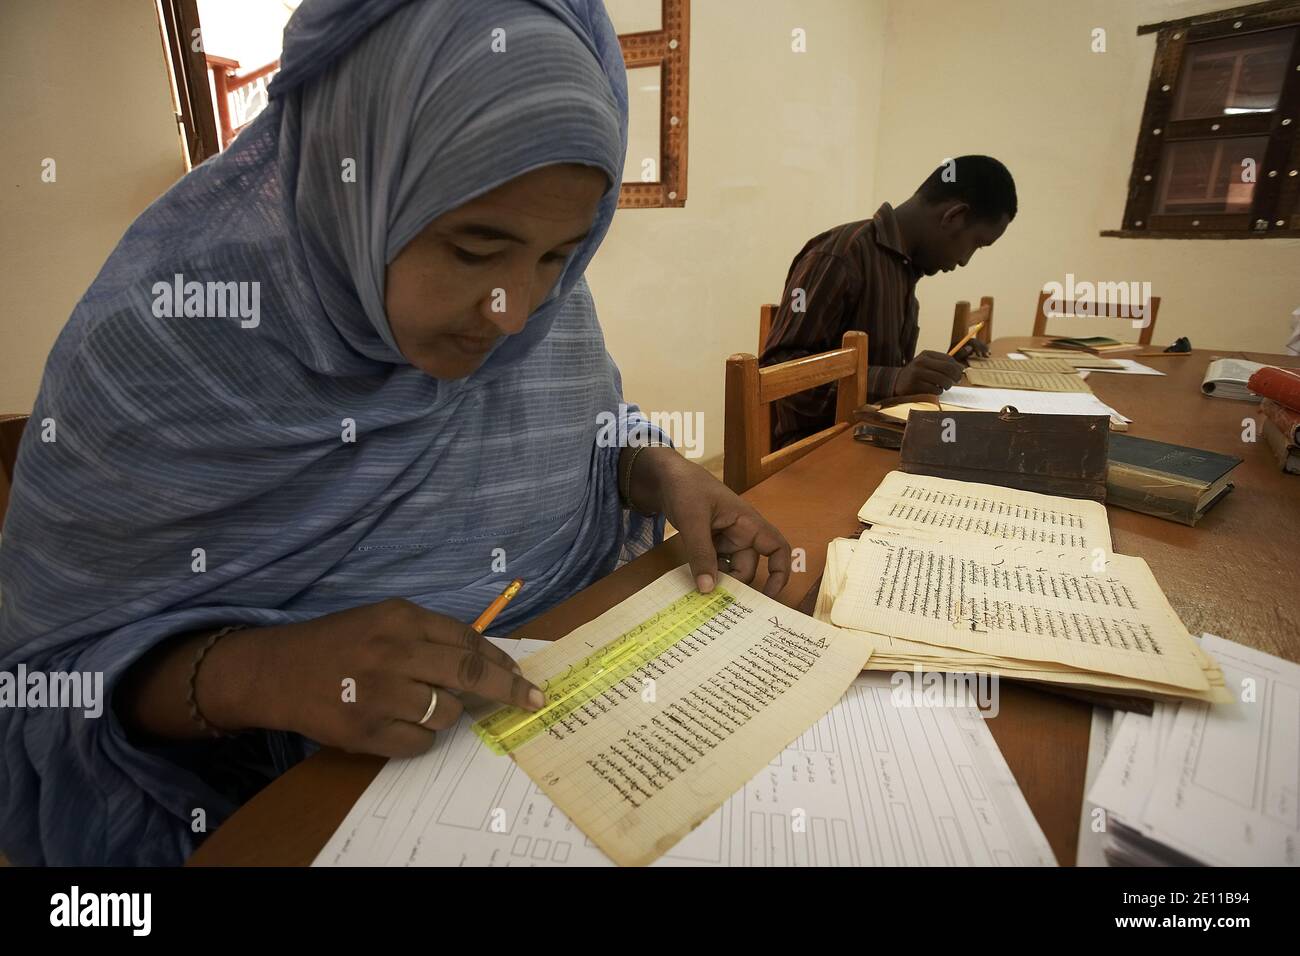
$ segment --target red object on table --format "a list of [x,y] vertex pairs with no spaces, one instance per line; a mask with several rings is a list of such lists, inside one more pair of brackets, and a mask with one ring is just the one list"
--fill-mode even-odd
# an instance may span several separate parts
[[1271,399],[1294,411],[1300,411],[1300,376],[1282,369],[1273,367],[1265,367],[1252,374],[1247,384],[1247,388],[1256,395]]

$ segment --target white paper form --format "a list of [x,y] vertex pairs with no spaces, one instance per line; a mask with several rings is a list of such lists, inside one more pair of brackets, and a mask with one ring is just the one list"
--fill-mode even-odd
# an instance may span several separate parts
[[[1116,725],[1115,710],[1095,706],[1092,710],[1089,743],[1086,764],[1084,790],[1085,796],[1090,792],[1111,746],[1113,731]],[[1104,867],[1108,865],[1103,852],[1104,830],[1099,831],[1094,828],[1097,817],[1093,811],[1099,808],[1085,797],[1082,804],[1078,836],[1076,858],[1076,866]]]
[[1234,701],[1212,706],[1189,702],[1157,706],[1151,719],[1127,713],[1115,736],[1114,745],[1086,799],[1103,807],[1135,835],[1118,841],[1118,850],[1129,849],[1130,859],[1167,861],[1173,854],[1214,865],[1300,865],[1300,666],[1208,634],[1200,643],[1221,665]]
[[1140,363],[1133,359],[1118,359],[1113,359],[1122,367],[1116,368],[1104,368],[1092,369],[1091,371],[1100,373],[1157,376],[1165,376],[1165,372]]
[[1213,635],[1205,635],[1201,646],[1219,661],[1235,700],[1223,705],[1182,704],[1171,723],[1161,765],[1141,820],[1143,833],[1195,858],[1214,865],[1300,866],[1300,666]]
[[[1103,372],[1115,374],[1146,375],[1151,376],[1165,376],[1165,372],[1140,363],[1133,359],[1112,358],[1108,360],[1112,365],[1090,368],[1076,369],[1081,372]],[[1007,358],[1019,361],[1053,361],[1049,359],[1040,360],[1030,359],[1025,355],[1018,353],[1009,353]]]
[[[655,862],[655,866],[1055,865],[1054,856],[981,716],[974,707],[894,707],[888,674],[863,674],[851,686],[843,699],[698,827]],[[418,758],[388,761],[318,857],[314,865],[608,866],[613,863],[575,827],[510,758],[494,756],[472,733],[468,717],[439,735],[432,750]],[[524,641],[524,652],[543,642]]]
[[1014,389],[954,386],[940,393],[939,400],[942,406],[952,406],[962,409],[989,411],[999,411],[1005,406],[1012,406],[1022,413],[1085,415],[1105,415],[1125,423],[1132,421],[1103,402],[1093,394],[1045,392]]
[[1129,826],[1135,826],[1140,819],[1153,784],[1160,752],[1160,728],[1168,722],[1167,711],[1176,711],[1179,705],[1156,701],[1151,715],[1127,712],[1115,714],[1109,750],[1095,780],[1085,792],[1085,802],[1105,808],[1108,817],[1115,817]]

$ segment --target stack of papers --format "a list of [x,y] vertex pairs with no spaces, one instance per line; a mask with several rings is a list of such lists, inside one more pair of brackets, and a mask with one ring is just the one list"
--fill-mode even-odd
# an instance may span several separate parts
[[523,661],[521,672],[547,696],[537,712],[490,707],[474,728],[492,754],[510,757],[569,819],[610,858],[621,865],[648,865],[693,831],[794,740],[832,709],[860,673],[871,650],[868,640],[809,618],[722,573],[708,596],[698,592],[688,565],[682,565]]
[[997,358],[972,358],[968,364],[969,369],[1008,371],[1020,371],[1073,374],[1076,369],[1072,362],[1053,359],[1030,359],[1017,353],[1011,353],[1007,357]]
[[1090,371],[1120,374],[1156,376],[1163,376],[1167,373],[1143,364],[1133,359],[1122,358],[1113,360],[1119,367],[1108,366],[1097,368],[1091,368]]
[[[1111,373],[1162,376],[1166,373],[1128,358],[1096,359],[1089,357],[1076,358],[1072,356],[1058,363],[1073,369],[1092,371],[1102,371]],[[1050,362],[1058,365],[1057,360],[1033,358],[1021,353],[1009,353],[1006,361],[1028,363],[1036,366]]]
[[[1103,867],[1109,865],[1104,852],[1104,845],[1106,822],[1105,810],[1091,803],[1085,796],[1081,809],[1075,865],[1079,867]],[[1085,771],[1084,794],[1090,793],[1111,746],[1114,730],[1125,713],[1099,706],[1092,709],[1090,732]]]
[[1075,415],[1104,415],[1110,418],[1112,429],[1123,430],[1131,420],[1092,394],[983,387],[954,386],[944,391],[939,401],[911,402],[882,407],[879,413],[905,422],[912,410],[936,411],[963,410],[998,412],[1008,405],[1023,413]]
[[[657,860],[654,866],[836,866],[963,865],[1052,866],[1056,860],[976,706],[970,701],[952,699],[933,707],[902,706],[886,674],[859,675],[839,703],[771,761],[707,819]],[[382,769],[315,860],[314,866],[609,866],[614,864],[509,757],[494,755],[471,730],[471,718],[464,715],[455,726],[438,734],[430,751],[416,758],[391,760]],[[519,660],[548,646],[547,642],[492,639]]]
[[[1296,798],[1300,772],[1300,666],[1209,634],[1202,637],[1202,648],[1220,662],[1232,694],[1227,703],[1214,706],[1190,702],[1157,704],[1152,716],[1115,712],[1107,752],[1085,801],[1087,832],[1098,833],[1105,860],[1112,865],[1155,865],[1300,866],[1300,805]],[[1104,815],[1093,815],[1088,804],[1102,809]]]
[[1222,672],[1186,631],[1143,560],[1113,553],[1104,507],[1095,502],[1018,491],[998,486],[891,472],[863,507],[858,517],[874,526],[857,538],[832,541],[814,616],[866,634],[874,642],[867,669],[898,670],[919,666],[929,670],[986,673],[1089,690],[1167,700],[1227,701]]
[[1090,369],[1115,368],[1121,360],[1109,357],[1104,358],[1085,353],[1064,352],[1058,349],[1040,349],[1026,348],[1017,353],[1009,353],[1013,357],[1019,355],[1029,360],[1048,360],[1065,362],[1077,369]]
[[1091,394],[1091,390],[1080,374],[1071,369],[1065,372],[1047,372],[1012,370],[1008,371],[971,366],[965,373],[966,381],[973,386],[1065,393],[1084,393]]
[[1094,394],[1049,392],[1002,388],[979,388],[955,386],[944,391],[941,396],[941,404],[945,409],[949,407],[973,410],[999,411],[1006,406],[1011,406],[1023,413],[1081,415],[1106,415],[1112,419],[1126,424],[1131,420],[1099,399]]

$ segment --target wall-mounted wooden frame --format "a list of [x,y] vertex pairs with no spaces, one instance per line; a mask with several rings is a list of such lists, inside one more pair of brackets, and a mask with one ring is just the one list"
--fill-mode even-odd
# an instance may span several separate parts
[[661,72],[659,159],[657,181],[645,182],[625,180],[622,184],[618,204],[620,208],[681,207],[685,205],[687,193],[687,163],[689,43],[690,0],[662,0],[660,30],[625,34],[619,37],[627,70],[658,66]]
[[[1172,119],[1189,44],[1288,29],[1300,25],[1300,0],[1272,0],[1139,27],[1138,34],[1157,33],[1157,45],[1131,174],[1122,230],[1104,230],[1101,235],[1129,238],[1175,238],[1238,239],[1300,236],[1300,51],[1300,30],[1292,44],[1277,105],[1272,110],[1192,119]],[[1253,135],[1267,140],[1248,211],[1184,214],[1160,213],[1158,199],[1162,163],[1168,150],[1178,143],[1227,141]]]
[[172,74],[174,103],[178,127],[187,161],[190,168],[219,153],[222,147],[212,100],[209,90],[206,55],[200,42],[201,30],[196,0],[156,0],[163,45]]

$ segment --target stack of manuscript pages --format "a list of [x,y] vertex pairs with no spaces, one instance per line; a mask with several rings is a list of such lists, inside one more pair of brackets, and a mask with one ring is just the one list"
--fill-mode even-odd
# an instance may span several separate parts
[[830,544],[815,617],[869,635],[874,645],[867,669],[985,672],[1096,693],[1171,700],[1229,701],[1222,672],[1183,627],[1144,560],[1113,553],[1105,508],[1096,502],[1025,492],[991,485],[891,472],[861,509],[858,517],[872,526],[857,539],[837,539]]

